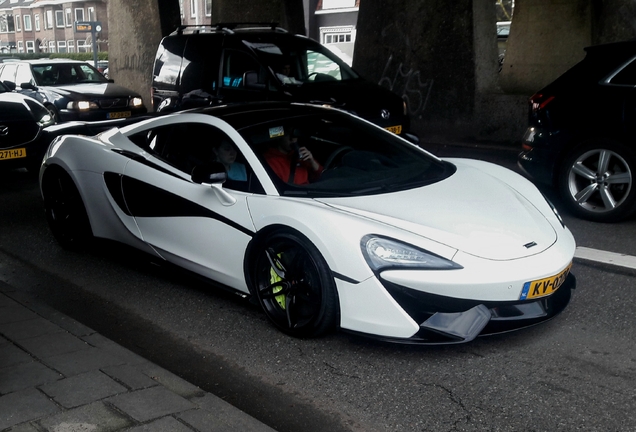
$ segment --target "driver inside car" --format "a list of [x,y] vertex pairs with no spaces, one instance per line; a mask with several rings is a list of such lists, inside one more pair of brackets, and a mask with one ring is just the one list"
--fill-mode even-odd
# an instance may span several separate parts
[[269,128],[269,138],[275,140],[264,154],[265,160],[279,178],[288,183],[299,185],[307,184],[317,180],[324,169],[314,158],[311,152],[305,147],[299,147],[298,142],[299,131],[297,130],[280,126]]

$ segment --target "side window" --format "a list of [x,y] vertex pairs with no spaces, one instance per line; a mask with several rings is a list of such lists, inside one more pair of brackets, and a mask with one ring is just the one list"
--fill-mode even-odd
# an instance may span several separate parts
[[309,80],[319,81],[322,80],[341,80],[342,77],[339,65],[321,53],[309,50],[307,52],[307,75]]
[[219,66],[221,54],[221,47],[222,41],[215,35],[200,35],[197,37],[190,37],[187,42],[184,54],[183,69],[181,75],[181,91],[183,95],[193,92],[204,92],[212,95],[216,91],[219,74]]
[[244,87],[244,82],[243,82],[246,72],[256,72],[255,76],[260,84],[265,84],[264,80],[264,70],[260,65],[256,59],[245,53],[239,51],[227,50],[224,55],[222,79],[221,85],[224,87]]
[[25,64],[19,64],[17,70],[16,79],[16,83],[19,85],[23,83],[29,83],[34,84],[33,78],[29,65]]
[[200,123],[181,123],[161,127],[130,137],[131,141],[188,175],[196,165],[205,165],[214,162],[222,163],[225,167],[229,177],[222,187],[247,192],[263,193],[263,189],[251,170],[244,157],[228,136],[220,130],[212,126]]
[[610,84],[619,85],[623,85],[636,86],[636,59],[627,65],[617,74],[610,80]]
[[155,60],[153,74],[153,85],[171,86],[176,84],[180,72],[183,49],[186,42],[186,36],[177,36],[173,37],[165,38],[160,45]]

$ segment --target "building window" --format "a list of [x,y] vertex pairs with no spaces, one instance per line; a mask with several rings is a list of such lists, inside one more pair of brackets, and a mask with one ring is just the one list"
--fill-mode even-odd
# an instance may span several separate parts
[[66,8],[65,13],[66,26],[68,27],[72,26],[73,23],[72,18],[71,10],[70,8]]
[[197,14],[197,0],[190,0],[190,8],[191,16],[192,18],[196,18]]
[[36,31],[40,31],[41,30],[40,25],[40,16],[39,14],[35,14],[34,17],[35,29]]
[[87,45],[85,40],[77,40],[77,52],[80,53],[84,53],[89,52],[88,48],[90,47]]
[[212,0],[205,0],[205,16],[206,16],[210,17],[212,13]]
[[347,8],[351,8],[355,7],[356,1],[354,0],[323,0],[322,7],[322,9],[334,9]]
[[54,53],[56,52],[55,47],[55,41],[49,41],[48,46],[49,53]]
[[326,45],[330,44],[345,43],[350,43],[354,42],[353,33],[352,29],[350,27],[349,29],[345,28],[327,29],[321,29],[322,37],[322,43]]
[[25,15],[23,16],[24,24],[24,31],[32,31],[32,28],[31,15]]
[[21,17],[20,15],[16,15],[15,18],[15,30],[16,32],[21,31]]
[[26,41],[26,52],[29,53],[35,53],[35,45],[34,41]]
[[82,8],[76,8],[75,11],[75,21],[84,21],[84,9]]
[[67,52],[70,53],[75,53],[74,40],[68,40],[67,43]]
[[14,19],[13,15],[7,14],[5,14],[0,16],[0,32],[4,33],[13,32],[15,31],[14,23]]
[[87,9],[88,21],[96,21],[95,8],[93,7],[88,7]]
[[61,10],[57,10],[55,11],[56,27],[61,28],[65,27],[64,16],[64,12]]
[[18,41],[17,43],[17,47],[18,53],[23,53],[24,51],[24,45],[23,41]]
[[53,28],[53,14],[52,10],[47,10],[46,12],[46,16],[45,29],[49,29]]
[[58,41],[57,43],[58,53],[65,53],[67,52],[66,47],[66,41]]

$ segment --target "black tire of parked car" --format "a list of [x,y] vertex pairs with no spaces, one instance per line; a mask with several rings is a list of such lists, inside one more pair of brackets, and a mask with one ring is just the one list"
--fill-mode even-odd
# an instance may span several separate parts
[[633,151],[621,143],[611,139],[597,138],[585,142],[571,150],[565,158],[558,176],[558,188],[564,204],[571,213],[578,217],[597,222],[615,222],[623,220],[634,214],[636,210],[636,185],[634,181],[636,174],[636,156]]
[[60,117],[59,112],[55,106],[51,104],[46,104],[45,106],[54,120],[55,125],[56,124],[60,122]]
[[335,329],[339,322],[339,309],[334,278],[326,262],[317,249],[310,241],[300,234],[290,230],[283,229],[269,234],[257,247],[257,254],[252,277],[254,293],[270,321],[283,332],[296,337],[316,337],[321,336]]
[[86,209],[80,194],[73,180],[63,169],[54,166],[46,169],[42,181],[42,192],[45,210],[46,220],[53,235],[61,246],[70,250],[81,250],[88,246],[93,239],[92,231]]

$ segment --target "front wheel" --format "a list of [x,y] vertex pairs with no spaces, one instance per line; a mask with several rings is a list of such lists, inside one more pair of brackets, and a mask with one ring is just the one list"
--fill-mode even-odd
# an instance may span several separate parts
[[285,230],[272,233],[260,244],[255,261],[253,280],[255,293],[268,318],[282,331],[296,337],[317,337],[325,334],[337,327],[339,316],[339,309],[334,279],[324,259],[314,245],[304,237],[294,232]]
[[560,192],[565,204],[574,215],[589,220],[600,222],[615,222],[629,217],[636,209],[636,189],[634,183],[634,176],[636,172],[636,160],[633,154],[621,144],[611,141],[599,141],[584,145],[572,151],[565,160],[558,179]]
[[61,169],[55,168],[49,168],[44,174],[42,182],[42,193],[44,201],[45,213],[48,224],[52,233],[60,245],[68,249],[79,249],[87,245],[92,238],[92,231],[86,210],[80,194],[73,181],[68,174]]
[[44,107],[49,111],[49,115],[53,118],[55,124],[59,123],[60,121],[60,116],[59,112],[56,107],[51,104],[48,104]]

